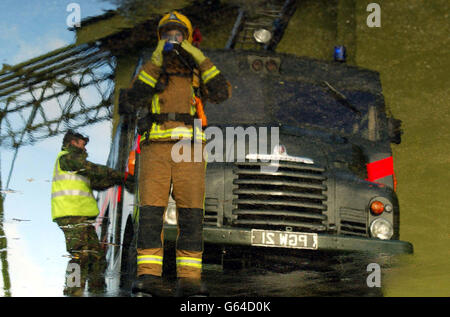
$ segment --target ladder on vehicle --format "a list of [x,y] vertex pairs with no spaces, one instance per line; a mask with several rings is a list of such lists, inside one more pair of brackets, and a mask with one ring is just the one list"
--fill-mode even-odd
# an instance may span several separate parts
[[[289,21],[296,9],[296,0],[267,0],[261,2],[256,9],[248,9],[240,8],[238,16],[235,23],[230,37],[226,45],[225,49],[241,49],[274,50],[281,39]],[[272,38],[267,44],[257,43],[253,36],[254,30],[265,29],[272,33]]]

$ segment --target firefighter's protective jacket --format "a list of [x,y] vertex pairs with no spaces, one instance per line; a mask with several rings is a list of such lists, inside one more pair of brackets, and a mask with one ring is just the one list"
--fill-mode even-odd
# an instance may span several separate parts
[[[135,107],[147,107],[150,112],[154,114],[176,113],[185,114],[189,114],[196,119],[196,111],[193,78],[189,70],[171,69],[167,69],[172,73],[176,73],[179,75],[170,76],[167,86],[162,92],[157,92],[155,87],[162,73],[162,68],[155,65],[149,60],[141,68],[132,82],[132,88],[127,91],[126,96],[127,103],[131,104]],[[199,75],[199,79],[202,83],[202,99],[214,103],[220,103],[229,98],[231,91],[231,86],[208,57],[198,67]],[[184,138],[192,138],[193,134],[193,126],[180,121],[172,121],[168,120],[161,124],[154,122],[148,132],[142,136],[141,142],[148,138],[152,141],[169,141]],[[205,141],[201,128],[195,132],[196,141]],[[181,74],[184,70],[185,75]]]

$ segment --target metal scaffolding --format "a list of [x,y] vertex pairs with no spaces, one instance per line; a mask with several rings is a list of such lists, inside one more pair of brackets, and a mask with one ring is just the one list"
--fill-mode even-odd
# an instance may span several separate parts
[[109,51],[102,50],[96,44],[86,44],[77,46],[72,45],[56,50],[13,67],[4,66],[0,74],[0,147],[18,148],[23,145],[32,144],[36,141],[63,133],[69,129],[73,129],[111,118],[113,101],[115,60]]

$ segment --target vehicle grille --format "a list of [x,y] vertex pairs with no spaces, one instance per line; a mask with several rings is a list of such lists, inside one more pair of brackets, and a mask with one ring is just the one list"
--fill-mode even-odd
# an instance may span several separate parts
[[219,200],[216,198],[206,197],[205,200],[205,210],[204,221],[204,225],[209,226],[207,225],[217,226],[218,224],[218,216]]
[[232,193],[238,197],[232,200],[236,207],[233,211],[234,218],[231,225],[276,230],[284,230],[288,227],[309,231],[325,231],[327,218],[325,213],[327,209],[325,202],[327,197],[324,193],[327,189],[325,184],[326,178],[325,169],[313,165],[294,162],[279,162],[277,170],[273,171],[261,170],[262,165],[267,167],[267,163],[257,162],[243,162],[235,164],[234,172],[235,176],[234,182],[235,188]]
[[340,211],[340,224],[339,233],[345,235],[364,236],[364,237],[368,236],[367,223],[367,215],[364,210],[359,210],[346,208],[342,208]]

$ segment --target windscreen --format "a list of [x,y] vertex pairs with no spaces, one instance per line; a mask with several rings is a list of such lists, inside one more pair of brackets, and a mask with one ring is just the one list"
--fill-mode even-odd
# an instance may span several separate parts
[[271,104],[268,99],[273,91],[268,84],[267,80],[262,77],[249,73],[227,78],[232,86],[232,97],[224,102],[218,105],[208,103],[206,107],[206,112],[208,119],[208,123],[211,125],[226,126],[259,124],[263,125],[272,121],[270,108]]
[[250,75],[245,77],[232,79],[233,95],[231,99],[219,105],[208,104],[206,109],[210,125],[245,125],[278,124],[299,127],[310,127],[346,135],[358,134],[362,137],[367,137],[368,119],[368,109],[370,105],[376,106],[380,101],[373,93],[369,92],[353,90],[340,90],[341,95],[345,97],[345,102],[324,84],[298,81],[286,81],[279,78],[268,78]]
[[277,93],[271,108],[274,121],[283,125],[307,127],[315,127],[346,135],[353,134],[361,134],[363,137],[366,133],[368,122],[368,106],[377,104],[376,96],[368,92],[347,90],[339,90],[340,96],[336,96],[336,92],[333,91],[324,84],[323,85],[294,81],[288,82],[279,82],[274,84]]

